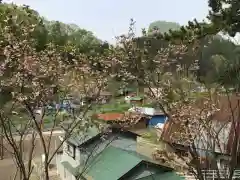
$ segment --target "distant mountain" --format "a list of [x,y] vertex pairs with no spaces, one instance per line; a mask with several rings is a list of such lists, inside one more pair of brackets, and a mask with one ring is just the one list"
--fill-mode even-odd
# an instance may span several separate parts
[[150,33],[156,28],[162,33],[168,32],[170,29],[175,30],[176,30],[180,29],[181,25],[175,22],[159,21],[155,21],[153,22],[149,25],[148,32]]

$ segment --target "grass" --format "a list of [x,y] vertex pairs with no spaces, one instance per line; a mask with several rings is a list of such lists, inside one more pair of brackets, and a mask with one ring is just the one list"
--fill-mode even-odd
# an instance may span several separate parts
[[[21,129],[21,127],[24,127],[31,119],[30,115],[26,112],[20,112],[22,113],[13,114],[9,116],[9,118],[13,124],[12,127],[12,131],[16,131],[16,127],[17,129]],[[56,125],[56,126],[63,120],[66,115],[64,114],[60,114],[60,113],[56,115],[56,114],[57,113],[53,112],[45,115],[43,119],[43,124],[44,128],[53,128],[54,124],[55,121]]]
[[[132,106],[131,104],[125,102],[124,98],[115,98],[117,99],[112,99],[109,103],[101,105],[97,105],[92,108],[93,114],[96,113],[123,113],[129,110]],[[152,108],[153,106],[154,105],[150,102],[147,102],[143,104],[142,107],[147,107]]]
[[154,107],[153,103],[144,103],[142,106],[144,107],[153,108]]
[[[123,113],[127,111],[128,111],[128,109],[132,107],[131,104],[126,103],[124,97],[119,97],[121,98],[116,98],[105,104],[100,105],[96,105],[91,108],[91,110],[89,110],[88,115],[91,116],[97,113]],[[19,128],[22,126],[23,126],[29,121],[30,117],[28,113],[29,112],[26,112],[24,108],[20,107],[20,105],[15,109],[16,113],[12,114],[10,117],[15,126],[15,127]],[[53,126],[55,119],[57,122],[57,124],[65,119],[63,114],[58,114],[55,118],[55,114],[56,112],[52,111],[54,112],[50,112],[44,116],[44,122],[43,124],[44,128],[50,128]],[[8,108],[7,106],[7,109],[10,109],[11,105],[10,103]],[[151,107],[150,103],[149,106],[150,107]],[[148,106],[147,104],[146,107]]]

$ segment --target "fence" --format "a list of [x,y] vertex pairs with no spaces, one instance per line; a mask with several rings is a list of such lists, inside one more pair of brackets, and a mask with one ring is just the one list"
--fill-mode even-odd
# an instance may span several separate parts
[[[230,173],[226,170],[203,170],[202,173],[203,171],[204,180],[219,180],[219,178],[222,179],[227,179],[229,174]],[[180,174],[178,175],[184,176],[186,180],[197,180],[194,175],[184,174]],[[233,180],[237,180],[240,179],[240,170],[235,170],[232,178]],[[218,174],[219,172],[219,176]]]

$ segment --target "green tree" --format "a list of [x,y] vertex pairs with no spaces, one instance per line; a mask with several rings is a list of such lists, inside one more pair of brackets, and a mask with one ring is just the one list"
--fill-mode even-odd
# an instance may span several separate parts
[[48,42],[55,42],[53,43],[57,45],[63,50],[67,50],[68,46],[74,46],[79,53],[90,54],[97,51],[100,47],[102,43],[99,39],[94,36],[92,32],[80,28],[76,25],[72,24],[66,24],[56,21],[52,21],[50,22],[45,20],[45,24],[49,34],[48,35]]
[[222,0],[208,0],[208,2],[210,9],[209,18],[214,26],[216,27],[216,29],[224,31],[228,33],[229,33],[230,36],[234,37],[239,31],[240,27],[239,14],[240,6],[240,2],[236,0],[228,0],[230,1]]
[[233,58],[234,60],[236,54],[234,53],[237,46],[232,42],[229,40],[223,39],[221,36],[217,35],[218,36],[205,37],[205,42],[203,46],[200,51],[201,51],[199,62],[200,65],[199,72],[200,79],[203,80],[208,83],[218,83],[219,77],[223,70],[224,72],[225,65],[229,62],[233,61]]
[[[17,6],[13,4],[0,3],[0,13],[2,14],[0,18],[0,21],[3,22],[5,13],[10,13],[12,16],[17,18],[18,19],[14,19],[19,23],[22,23],[22,25],[36,24],[37,26],[32,34],[33,38],[36,40],[34,46],[38,52],[38,50],[43,50],[47,42],[47,34],[48,34],[47,30],[44,25],[41,18],[36,11],[35,11],[31,9],[24,10],[24,7]],[[3,29],[5,25],[4,23],[1,23],[0,26],[1,29]],[[29,16],[29,12],[30,13],[34,14],[34,16]]]
[[68,39],[68,35],[67,33],[63,27],[64,24],[58,21],[54,22],[51,22],[51,24],[47,26],[49,34],[48,37],[48,41],[51,42],[52,42],[57,45],[61,47],[63,46],[67,43]]

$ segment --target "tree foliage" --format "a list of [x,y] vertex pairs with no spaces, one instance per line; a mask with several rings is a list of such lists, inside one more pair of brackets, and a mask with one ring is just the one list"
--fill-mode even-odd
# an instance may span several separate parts
[[57,21],[53,21],[49,22],[50,21],[45,21],[45,25],[47,30],[48,30],[48,42],[52,42],[57,45],[63,48],[63,50],[67,50],[69,45],[70,46],[74,45],[76,49],[79,53],[94,53],[94,51],[98,51],[102,43],[102,42],[93,35],[93,33],[83,29],[81,29],[77,26],[72,24],[65,24]]
[[[143,33],[142,38],[135,37],[133,30],[134,22],[131,21],[129,33],[118,38],[118,44],[114,47],[102,42],[91,33],[72,24],[66,24],[56,21],[50,22],[42,18],[34,11],[29,8],[6,4],[0,4],[0,97],[1,101],[0,118],[0,124],[3,131],[2,135],[14,150],[14,158],[23,180],[29,180],[32,172],[32,154],[30,153],[27,165],[22,153],[22,141],[27,133],[31,132],[33,145],[36,137],[40,137],[45,157],[44,166],[44,180],[49,180],[48,167],[58,149],[51,154],[49,151],[50,141],[45,141],[40,123],[45,116],[37,117],[34,112],[37,107],[41,107],[45,113],[45,108],[49,101],[56,100],[67,94],[75,93],[82,96],[91,96],[97,102],[100,91],[105,89],[107,85],[111,86],[109,82],[118,82],[118,86],[134,84],[140,89],[145,88],[150,89],[149,97],[168,117],[171,122],[180,124],[180,128],[174,142],[184,141],[188,144],[187,148],[191,156],[186,160],[187,170],[195,173],[200,179],[204,179],[199,164],[199,155],[195,145],[195,140],[201,132],[202,127],[209,130],[209,117],[218,110],[217,103],[211,98],[219,95],[218,88],[210,89],[205,95],[198,92],[198,87],[204,87],[205,83],[222,85],[239,88],[236,85],[239,80],[239,47],[215,35],[221,31],[235,35],[239,28],[238,19],[239,1],[212,0],[208,3],[211,9],[209,16],[210,23],[194,21],[185,26],[179,28],[177,24],[169,28],[169,22],[163,26],[168,30],[160,30],[164,27],[159,27],[160,31],[150,34]],[[69,116],[70,126],[66,131],[64,141],[77,129],[83,130],[95,123],[87,115],[92,104],[91,102],[83,107],[78,114],[74,113]],[[17,104],[22,106],[28,118],[24,119],[24,127],[19,128],[15,124],[11,116]],[[236,157],[236,148],[239,142],[238,136],[236,136],[233,147],[235,152],[231,157],[233,162]],[[15,141],[12,126],[21,138],[19,143]],[[56,120],[56,114],[51,133],[57,125],[63,125]],[[159,89],[161,96],[156,96],[151,89]],[[231,173],[236,166],[234,161],[229,168]],[[230,4],[226,9],[222,7],[222,2]],[[161,153],[157,151],[156,156],[162,158]],[[12,107],[8,110],[4,107],[8,104]],[[199,81],[199,76],[203,77],[204,81]],[[203,106],[198,107],[199,103]]]
[[239,25],[239,20],[240,14],[239,16],[240,3],[239,1],[233,0],[225,1],[227,0],[209,0],[208,3],[211,10],[209,14],[209,18],[214,26],[221,30],[226,32],[233,37],[239,32],[240,24]]
[[[184,169],[192,173],[199,179],[204,180],[203,168],[201,164],[201,156],[199,148],[201,148],[197,142],[200,138],[203,142],[202,132],[207,133],[212,142],[205,141],[206,144],[210,143],[211,145],[205,148],[206,153],[216,151],[216,146],[222,146],[223,144],[219,134],[224,125],[217,129],[213,117],[214,113],[226,111],[218,104],[218,98],[230,96],[216,88],[211,89],[198,81],[195,75],[202,64],[202,72],[204,75],[204,66],[209,65],[208,71],[213,71],[209,78],[210,84],[215,83],[222,85],[230,84],[232,86],[237,83],[239,69],[236,62],[238,58],[237,51],[238,47],[231,42],[222,39],[215,35],[223,29],[213,24],[201,23],[195,21],[177,31],[178,30],[163,34],[160,33],[150,38],[145,35],[139,43],[139,39],[135,37],[130,28],[129,34],[120,38],[118,50],[116,56],[119,66],[130,79],[137,82],[138,86],[142,86],[150,90],[154,88],[160,91],[161,96],[157,97],[154,93],[150,93],[150,97],[169,118],[170,128],[172,125],[178,125],[174,133],[167,135],[169,143],[173,146],[177,144],[184,145],[188,154],[187,158],[180,155],[171,156],[168,152],[163,153],[158,151],[154,156],[160,161],[163,156],[172,163],[177,162],[184,162]],[[230,155],[229,161],[225,164],[229,174],[225,174],[227,179],[232,179],[234,171],[238,163],[236,160],[237,154],[237,147],[239,143],[239,136],[235,134],[232,147],[233,150]],[[205,158],[212,163],[206,168],[213,168],[219,170],[217,175],[220,179],[220,169],[217,158],[213,158],[207,154]],[[227,72],[229,72],[227,77],[224,82],[217,78],[221,73],[224,78]],[[179,60],[186,57],[186,61],[189,65],[188,69],[183,66],[186,65]],[[202,87],[209,90],[202,93],[198,90]],[[175,65],[176,74],[169,68]],[[229,123],[234,123],[233,127],[238,128],[239,124],[235,125],[234,120]],[[158,42],[153,48],[151,42]],[[147,66],[152,63],[154,66]],[[233,116],[235,116],[235,112],[232,112]]]
[[[82,47],[77,44],[78,40],[83,40],[82,43],[86,41],[90,44],[95,40],[93,35],[84,30],[79,29],[71,36],[74,41],[70,44],[70,35],[66,34],[66,30],[62,34],[61,30],[60,23],[54,24],[52,35],[36,12],[27,7],[19,7],[14,5],[0,4],[1,11],[0,32],[0,91],[1,105],[0,110],[1,146],[4,150],[5,145],[4,142],[11,147],[9,151],[13,154],[13,158],[16,163],[16,169],[20,174],[20,178],[24,180],[29,180],[32,174],[34,168],[32,162],[37,138],[38,136],[45,159],[43,165],[44,179],[49,180],[49,166],[53,158],[63,143],[74,131],[83,130],[95,123],[86,117],[92,102],[88,103],[78,112],[70,112],[66,120],[63,118],[59,119],[58,111],[53,111],[50,127],[50,134],[48,138],[44,137],[42,125],[46,118],[47,112],[47,106],[54,101],[58,102],[68,95],[77,92],[78,98],[91,96],[97,102],[100,91],[105,88],[106,82],[110,75],[108,71],[104,71],[109,65],[104,61],[106,56],[104,53],[100,53],[96,61],[94,56],[90,56],[88,50],[84,49],[86,44]],[[63,141],[55,150],[50,152],[52,134],[55,128],[61,126],[68,119],[68,125],[65,129],[66,133]],[[23,140],[30,135],[31,145],[28,152],[23,151]],[[91,64],[91,60],[95,61],[101,64],[102,70],[95,68],[95,64]],[[40,116],[35,112],[40,108],[41,110]],[[42,42],[42,35],[47,39]],[[17,120],[13,117],[17,114]],[[96,44],[100,45],[98,40]],[[78,37],[78,39],[73,38]]]

